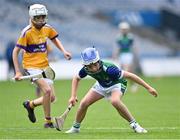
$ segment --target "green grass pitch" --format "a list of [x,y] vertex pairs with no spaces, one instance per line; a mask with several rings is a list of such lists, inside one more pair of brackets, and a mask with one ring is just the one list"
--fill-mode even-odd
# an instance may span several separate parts
[[[148,130],[148,134],[136,134],[129,128],[129,124],[121,117],[118,114],[108,101],[104,100],[104,99],[92,105],[89,109],[86,117],[81,126],[81,132],[78,134],[65,134],[64,132],[72,125],[79,102],[77,104],[70,112],[65,122],[63,131],[57,131],[54,129],[44,129],[43,126],[44,120],[42,107],[38,107],[35,111],[37,119],[37,122],[33,124],[28,119],[26,110],[22,107],[22,102],[27,99],[35,99],[35,87],[28,82],[0,82],[0,139],[180,139],[180,77],[167,77],[165,78],[143,78],[149,83],[159,92],[159,97],[155,98],[149,94],[144,88],[140,87],[137,93],[131,93],[129,89],[123,99],[124,102],[140,124]],[[57,98],[56,102],[52,104],[52,116],[59,116],[66,109],[68,100],[70,96],[71,82],[70,80],[62,80],[60,81],[55,81],[55,86]],[[90,87],[94,82],[94,80],[82,80],[80,83],[80,87],[78,91],[78,99],[80,101]]]

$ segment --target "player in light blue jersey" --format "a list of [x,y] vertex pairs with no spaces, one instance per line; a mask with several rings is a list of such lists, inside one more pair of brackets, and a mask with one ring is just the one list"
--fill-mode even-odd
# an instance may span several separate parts
[[80,125],[84,118],[86,114],[87,110],[90,105],[103,98],[108,98],[113,106],[123,118],[129,122],[130,126],[135,132],[140,133],[146,133],[147,131],[139,125],[131,114],[126,106],[122,101],[121,99],[125,92],[127,86],[127,82],[125,78],[127,78],[141,85],[147,89],[149,93],[156,97],[157,97],[157,91],[148,84],[143,80],[141,78],[134,74],[120,69],[116,66],[114,64],[103,61],[100,58],[98,52],[95,48],[86,48],[81,54],[83,66],[82,68],[77,75],[73,78],[72,83],[72,87],[71,96],[69,100],[69,105],[71,102],[74,106],[77,100],[77,91],[79,83],[80,80],[88,75],[94,78],[97,82],[90,89],[85,96],[81,101],[76,116],[75,121],[73,125],[66,133],[78,133],[80,130]]

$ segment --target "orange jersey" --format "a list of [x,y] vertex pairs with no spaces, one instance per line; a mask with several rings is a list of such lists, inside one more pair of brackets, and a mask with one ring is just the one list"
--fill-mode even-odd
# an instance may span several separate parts
[[52,26],[46,24],[39,30],[34,27],[35,26],[29,25],[25,28],[23,30],[17,42],[16,46],[25,50],[23,54],[23,68],[27,69],[30,68],[37,68],[39,69],[47,67],[49,65],[48,61],[47,52],[47,38],[51,39],[52,40],[58,36],[58,34],[55,29],[51,27]]

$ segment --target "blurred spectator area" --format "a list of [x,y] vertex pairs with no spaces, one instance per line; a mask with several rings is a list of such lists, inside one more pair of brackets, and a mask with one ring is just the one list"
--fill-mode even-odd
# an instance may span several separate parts
[[[100,52],[103,48],[103,54],[106,58],[111,56],[112,46],[114,42],[114,39],[117,33],[117,24],[121,20],[128,20],[133,27],[135,35],[139,35],[145,37],[153,39],[153,33],[156,34],[158,33],[158,39],[154,37],[158,44],[160,42],[164,34],[161,29],[166,32],[166,37],[173,38],[173,31],[177,31],[175,28],[172,32],[170,26],[174,26],[169,23],[167,17],[172,14],[169,9],[174,9],[173,6],[180,7],[180,1],[176,0],[150,0],[152,1],[144,0],[137,1],[135,0],[99,0],[101,1],[93,0],[86,1],[82,0],[75,0],[77,1],[69,0],[51,0],[50,4],[48,0],[33,0],[29,1],[19,0],[0,0],[0,15],[1,19],[0,28],[2,34],[0,34],[0,43],[2,50],[0,54],[2,59],[5,49],[5,47],[9,40],[16,40],[20,34],[20,32],[28,23],[28,5],[39,2],[47,5],[49,12],[49,24],[51,24],[59,31],[60,37],[65,47],[69,50],[73,52],[75,57],[78,57],[79,52],[82,48],[94,45],[100,48]],[[176,46],[174,43],[172,47]]]
[[[131,24],[133,33],[135,37],[135,45],[138,51],[137,56],[138,61],[139,59],[151,57],[152,58],[176,56],[180,56],[180,49],[179,45],[180,33],[180,15],[178,9],[180,9],[180,0],[87,0],[89,1],[81,0],[33,0],[29,1],[19,0],[0,0],[0,18],[1,16],[0,28],[1,32],[0,37],[0,44],[1,48],[0,55],[1,59],[5,58],[5,50],[7,43],[11,40],[17,40],[20,34],[20,31],[29,23],[28,8],[27,8],[30,4],[37,3],[41,3],[46,5],[49,12],[48,23],[55,27],[59,33],[59,37],[65,48],[73,53],[73,58],[80,58],[79,52],[86,47],[96,46],[103,58],[110,58],[112,54],[112,48],[115,42],[115,38],[118,32],[117,24],[121,21],[126,20]],[[57,58],[61,58],[64,56],[55,49],[53,50]]]

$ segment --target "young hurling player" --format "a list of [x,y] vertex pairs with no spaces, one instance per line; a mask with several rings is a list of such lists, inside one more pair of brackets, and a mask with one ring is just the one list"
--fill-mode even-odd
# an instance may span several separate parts
[[[134,40],[133,36],[130,32],[130,27],[129,23],[125,22],[120,22],[118,27],[120,32],[117,37],[116,40],[116,46],[117,46],[114,51],[113,57],[118,59],[119,62],[122,69],[126,71],[133,72],[134,70],[134,64],[133,66],[134,56]],[[137,84],[130,83],[131,85],[131,90],[132,92],[136,92],[138,88]]]
[[71,98],[69,99],[69,103],[71,103],[75,105],[77,98],[77,91],[79,83],[80,80],[88,75],[92,77],[98,81],[92,86],[92,87],[81,101],[76,116],[75,121],[73,125],[66,133],[78,133],[80,130],[80,125],[84,118],[86,114],[88,107],[97,101],[103,98],[108,98],[113,106],[123,118],[129,122],[130,126],[135,132],[140,133],[147,133],[147,131],[138,124],[135,119],[129,111],[125,104],[121,100],[125,92],[127,86],[127,82],[125,78],[127,78],[141,85],[146,88],[149,93],[156,97],[157,97],[157,91],[148,84],[146,82],[136,75],[127,71],[122,70],[113,64],[100,60],[100,58],[98,52],[95,48],[86,48],[81,54],[82,61],[84,66],[83,67],[79,72],[73,79],[72,82],[72,87]]
[[[65,50],[63,46],[58,38],[58,34],[56,30],[52,27],[50,25],[46,24],[47,20],[48,11],[44,5],[38,4],[34,4],[29,7],[29,14],[31,22],[32,23],[25,28],[24,28],[17,42],[16,46],[13,51],[13,60],[15,68],[15,80],[19,80],[22,75],[20,71],[18,60],[18,55],[21,49],[23,49],[23,67],[26,71],[27,73],[32,74],[36,74],[42,72],[42,70],[48,67],[49,67],[49,65],[47,55],[47,38],[49,38],[56,46],[59,50],[63,52],[64,56],[67,60],[71,60],[71,54]],[[45,118],[45,122],[44,127],[46,128],[50,127],[50,128],[54,127],[52,122],[51,119],[51,104],[55,99],[55,95],[54,91],[53,82],[51,79],[43,78],[33,78],[32,80],[41,90],[44,94],[42,97],[35,99],[31,101],[25,101],[23,104],[28,113],[29,120],[34,123],[35,121],[36,123],[36,118],[34,112],[34,108],[40,105],[43,105],[43,107]]]

